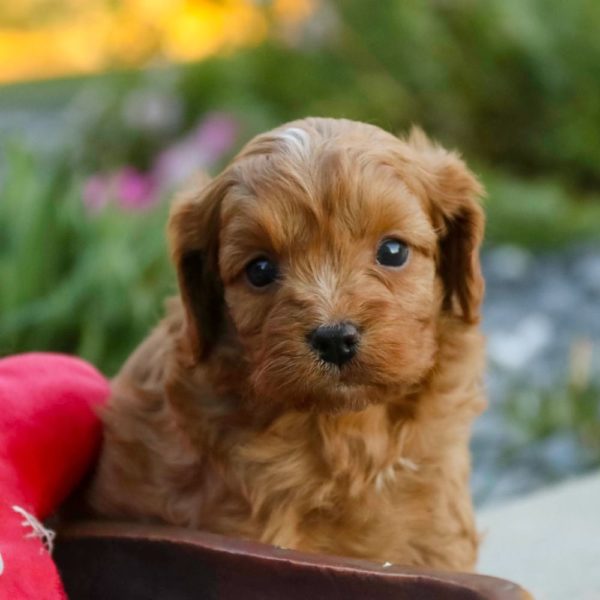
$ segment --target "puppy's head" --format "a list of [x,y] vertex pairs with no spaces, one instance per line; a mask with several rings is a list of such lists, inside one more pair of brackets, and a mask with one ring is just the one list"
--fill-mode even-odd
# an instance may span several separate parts
[[291,123],[252,140],[224,172],[191,199],[175,206],[169,225],[171,246],[187,317],[187,336],[195,361],[205,360],[225,344],[239,353],[240,371],[227,376],[248,378],[244,385],[249,397],[266,405],[328,410],[357,409],[412,389],[434,368],[439,326],[445,317],[476,323],[483,292],[478,253],[483,231],[483,214],[477,200],[483,189],[458,157],[429,142],[421,132],[415,131],[403,141],[373,126],[344,120],[308,119]]

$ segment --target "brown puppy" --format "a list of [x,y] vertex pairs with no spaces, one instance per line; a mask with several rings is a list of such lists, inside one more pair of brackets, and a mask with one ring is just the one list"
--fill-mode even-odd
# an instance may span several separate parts
[[402,141],[374,126],[343,120],[311,118],[288,124],[252,140],[223,173],[196,194],[174,205],[169,226],[172,255],[179,277],[181,300],[171,301],[168,314],[117,375],[105,420],[105,444],[90,495],[91,506],[102,515],[159,521],[254,539],[285,547],[415,565],[467,570],[474,566],[478,541],[468,486],[469,466],[468,440],[472,421],[485,405],[482,389],[483,343],[477,325],[483,290],[478,255],[485,220],[477,200],[483,189],[457,156],[431,143],[418,130]]

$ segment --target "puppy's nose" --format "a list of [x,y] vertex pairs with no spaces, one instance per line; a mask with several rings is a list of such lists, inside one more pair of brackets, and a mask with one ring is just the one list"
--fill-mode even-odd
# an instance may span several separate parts
[[329,325],[321,325],[310,333],[308,337],[309,344],[316,351],[320,358],[326,362],[341,366],[352,358],[356,353],[360,337],[358,330],[352,323],[341,323]]

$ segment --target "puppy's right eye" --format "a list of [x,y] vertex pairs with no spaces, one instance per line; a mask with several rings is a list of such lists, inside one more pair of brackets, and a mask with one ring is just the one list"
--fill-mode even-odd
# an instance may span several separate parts
[[249,263],[246,267],[246,276],[251,285],[258,288],[267,286],[272,283],[277,279],[278,273],[277,266],[270,260],[264,257],[259,257]]

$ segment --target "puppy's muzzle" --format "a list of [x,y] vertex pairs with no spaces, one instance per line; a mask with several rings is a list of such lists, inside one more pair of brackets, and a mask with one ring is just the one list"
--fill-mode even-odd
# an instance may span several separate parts
[[324,362],[336,365],[339,367],[351,360],[356,354],[360,338],[359,330],[351,323],[346,322],[329,325],[322,325],[313,330],[307,337],[310,346]]

